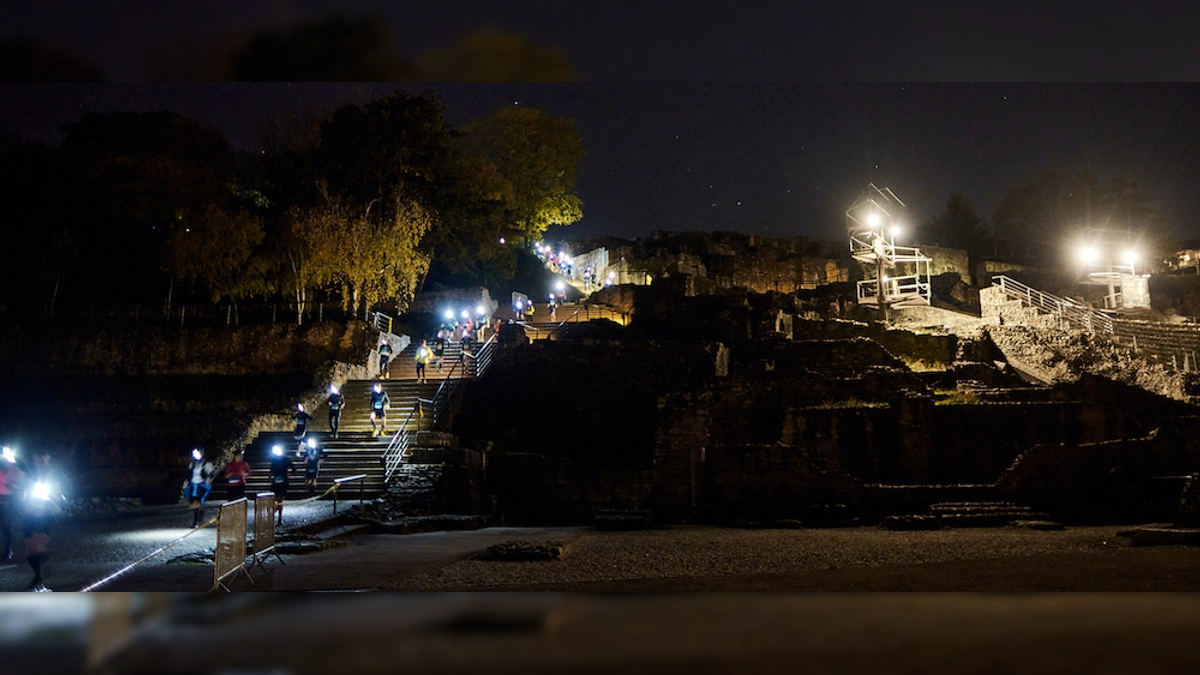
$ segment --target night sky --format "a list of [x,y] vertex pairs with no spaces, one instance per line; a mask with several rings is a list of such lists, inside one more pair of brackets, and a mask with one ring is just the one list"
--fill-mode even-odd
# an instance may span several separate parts
[[[909,219],[922,222],[940,211],[950,192],[963,192],[987,220],[1004,192],[1050,168],[1092,172],[1105,179],[1118,172],[1132,172],[1159,204],[1179,237],[1200,237],[1200,87],[1190,84],[968,84],[820,84],[624,83],[512,84],[403,84],[410,92],[432,87],[445,104],[450,121],[456,126],[504,105],[532,106],[575,121],[588,153],[582,165],[578,192],[584,201],[584,219],[561,233],[564,237],[645,236],[655,230],[732,230],[784,237],[806,235],[838,240],[844,238],[844,211],[868,183],[890,187],[909,207]],[[12,119],[23,136],[56,141],[58,124],[77,120],[85,111],[170,110],[218,126],[240,150],[254,148],[253,122],[288,108],[325,107],[392,92],[396,84],[125,83],[121,84],[0,84],[0,119]]]

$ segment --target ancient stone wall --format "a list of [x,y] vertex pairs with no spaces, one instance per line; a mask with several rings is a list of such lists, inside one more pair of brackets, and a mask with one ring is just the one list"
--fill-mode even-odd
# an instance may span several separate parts
[[310,325],[275,324],[244,326],[192,327],[140,324],[82,324],[65,331],[50,324],[6,324],[0,327],[0,338],[6,347],[0,354],[0,373],[27,376],[54,375],[228,375],[312,372],[330,359],[357,363],[372,348],[376,332],[362,322],[343,323],[329,321]]
[[959,338],[952,334],[937,335],[916,333],[901,329],[887,329],[880,323],[867,324],[862,322],[835,320],[818,321],[796,318],[792,323],[793,337],[798,340],[822,339],[827,340],[848,340],[856,338],[869,338],[906,363],[914,366],[920,364],[931,367],[948,367],[958,359]]
[[[371,331],[363,324],[342,325],[330,323],[301,327],[288,325],[206,328],[93,326],[71,334],[44,335],[43,327],[4,327],[7,334],[20,344],[16,352],[5,352],[0,391],[0,435],[9,443],[48,450],[72,477],[75,495],[136,497],[159,502],[177,500],[190,448],[200,446],[215,456],[225,456],[261,431],[291,429],[291,413],[299,401],[314,409],[324,400],[330,385],[366,376]],[[18,361],[13,355],[27,348],[31,359]],[[46,340],[34,348],[24,343]]]
[[605,340],[584,338],[505,345],[484,377],[469,383],[463,397],[462,412],[455,422],[455,432],[466,441],[493,440],[496,454],[527,452],[571,459],[578,470],[647,469],[651,466],[660,394],[695,388],[722,373],[724,356],[716,343],[637,339]]
[[931,258],[930,269],[931,276],[937,276],[947,273],[953,273],[958,275],[961,281],[968,283],[972,282],[972,276],[969,256],[966,250],[926,245],[920,245],[921,253]]

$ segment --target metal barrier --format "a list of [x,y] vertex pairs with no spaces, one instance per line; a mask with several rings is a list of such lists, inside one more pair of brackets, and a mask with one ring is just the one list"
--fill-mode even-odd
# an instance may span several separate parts
[[267,554],[274,554],[281,564],[286,564],[276,549],[274,512],[275,508],[274,500],[275,496],[272,492],[261,492],[256,494],[255,503],[254,532],[252,555],[254,563],[266,571],[263,562]]
[[342,485],[349,482],[355,481],[359,481],[360,488],[359,503],[363,503],[364,499],[365,482],[366,474],[357,474],[359,475],[350,476],[334,480],[333,499],[333,514],[336,515],[338,506],[338,496]]
[[247,506],[245,497],[222,504],[218,518],[214,564],[214,584],[210,590],[215,590],[219,587],[230,590],[224,581],[240,570],[253,586],[253,581],[245,567],[246,549],[246,510]]

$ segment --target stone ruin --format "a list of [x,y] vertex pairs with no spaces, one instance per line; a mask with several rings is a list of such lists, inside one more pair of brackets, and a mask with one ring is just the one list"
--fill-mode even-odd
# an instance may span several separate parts
[[608,299],[633,315],[629,326],[620,330],[572,330],[553,340],[507,340],[486,376],[466,387],[452,429],[467,444],[487,443],[485,488],[498,516],[509,522],[591,522],[598,514],[651,513],[655,522],[710,522],[768,526],[872,524],[908,514],[940,514],[940,522],[980,522],[986,514],[1020,512],[1069,523],[1172,521],[1179,509],[1180,480],[1200,467],[1200,417],[1189,396],[1171,397],[1099,371],[1041,382],[1009,363],[996,321],[925,307],[900,328],[833,317],[829,299],[782,293],[727,292],[720,295],[690,295],[678,276],[645,286],[605,289]]

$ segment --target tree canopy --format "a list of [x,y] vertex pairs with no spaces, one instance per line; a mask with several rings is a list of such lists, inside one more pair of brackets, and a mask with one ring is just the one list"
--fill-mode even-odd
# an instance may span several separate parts
[[573,190],[584,147],[572,123],[533,109],[505,108],[460,130],[449,125],[441,101],[429,91],[414,95],[400,88],[391,94],[317,114],[286,116],[260,128],[264,150],[251,156],[235,154],[220,132],[170,112],[90,114],[65,127],[65,141],[57,148],[7,141],[0,147],[1,193],[9,207],[0,217],[28,253],[3,272],[16,298],[32,309],[57,301],[109,304],[164,301],[244,302],[252,299],[295,302],[299,321],[313,300],[333,301],[355,315],[374,308],[403,312],[435,261],[476,281],[503,279],[515,270],[512,248],[499,245],[501,236],[515,242],[538,237],[551,224],[568,224],[581,218],[581,203]]
[[948,197],[943,211],[917,228],[921,243],[964,249],[974,253],[984,252],[990,241],[990,234],[986,225],[966,196],[960,193],[953,193]]
[[1151,197],[1144,192],[1135,178],[1128,174],[1118,174],[1105,181],[1090,173],[1073,174],[1060,170],[1048,170],[1027,183],[1011,188],[1000,201],[992,219],[997,236],[1017,252],[1032,260],[1051,260],[1071,241],[1087,237],[1090,231],[1122,231],[1147,254],[1160,258],[1173,247],[1164,217]]

